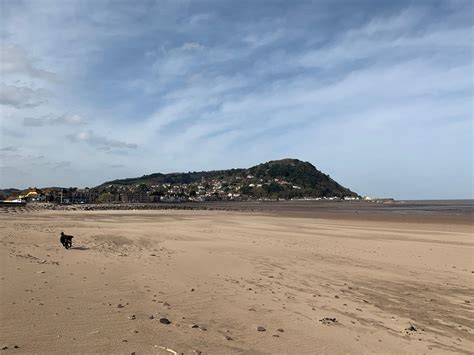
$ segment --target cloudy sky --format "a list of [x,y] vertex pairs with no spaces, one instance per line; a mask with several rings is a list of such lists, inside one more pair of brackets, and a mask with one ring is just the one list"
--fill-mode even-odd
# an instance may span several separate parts
[[288,157],[309,161],[342,184],[363,195],[418,199],[431,198],[473,198],[473,1],[299,1],[219,1],[104,1],[0,0],[0,126],[0,187],[57,186],[94,186],[108,179],[138,176],[155,172],[191,171],[251,166],[261,162]]

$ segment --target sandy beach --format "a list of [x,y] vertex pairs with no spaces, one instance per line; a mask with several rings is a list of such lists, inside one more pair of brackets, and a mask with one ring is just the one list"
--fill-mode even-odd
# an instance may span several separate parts
[[[152,354],[283,353],[293,354],[390,353],[436,354],[441,353],[472,353],[474,346],[474,274],[473,255],[474,248],[472,215],[461,219],[439,218],[387,219],[380,215],[362,214],[350,218],[336,212],[318,218],[278,213],[223,211],[58,211],[4,208],[0,212],[0,276],[1,300],[0,345],[6,353],[82,353]],[[73,249],[66,250],[58,243],[61,230],[75,236]]]

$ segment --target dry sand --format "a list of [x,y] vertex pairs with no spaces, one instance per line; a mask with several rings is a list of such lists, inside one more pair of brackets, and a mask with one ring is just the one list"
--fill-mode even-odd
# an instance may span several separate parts
[[[41,211],[2,209],[0,216],[1,307],[0,347],[9,347],[2,353],[164,353],[289,353],[293,354],[312,353],[472,353],[474,346],[473,229],[472,220],[450,222],[449,217],[421,222],[388,221],[371,218],[350,219],[335,215],[322,218],[312,218],[244,212],[200,211]],[[62,230],[75,236],[73,249],[65,250],[59,243],[59,234]],[[170,324],[161,323],[160,318],[170,319]]]

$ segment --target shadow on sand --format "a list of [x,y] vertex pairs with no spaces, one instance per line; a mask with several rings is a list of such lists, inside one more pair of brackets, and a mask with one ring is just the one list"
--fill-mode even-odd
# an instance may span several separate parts
[[83,246],[82,246],[74,246],[69,249],[74,250],[88,250],[91,249]]

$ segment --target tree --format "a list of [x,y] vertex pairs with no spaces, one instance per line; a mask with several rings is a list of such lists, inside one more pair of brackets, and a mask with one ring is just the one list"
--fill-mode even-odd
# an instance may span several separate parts
[[140,192],[147,192],[148,190],[148,185],[144,183],[140,183],[142,184],[139,184],[138,189]]
[[108,192],[103,192],[105,193],[102,193],[98,196],[97,201],[99,203],[106,203],[114,201],[114,196],[112,193]]

